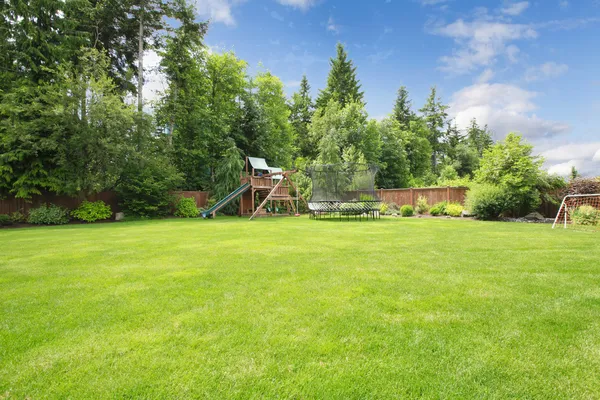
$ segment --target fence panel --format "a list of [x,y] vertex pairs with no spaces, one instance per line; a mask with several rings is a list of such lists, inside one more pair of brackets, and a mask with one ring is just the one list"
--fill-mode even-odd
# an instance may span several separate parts
[[419,196],[426,196],[429,204],[432,205],[439,202],[445,201],[456,202],[464,204],[465,196],[468,188],[464,187],[441,187],[439,188],[421,188],[399,189],[383,189],[379,190],[379,195],[381,200],[387,203],[394,203],[399,206],[406,205],[415,205]]
[[172,193],[176,196],[182,196],[187,198],[191,198],[195,199],[198,208],[206,208],[207,204],[208,204],[209,192],[195,191],[178,191]]

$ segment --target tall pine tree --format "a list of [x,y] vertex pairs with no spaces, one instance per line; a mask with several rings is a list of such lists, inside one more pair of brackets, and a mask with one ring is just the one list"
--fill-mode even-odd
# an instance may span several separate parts
[[432,171],[435,175],[439,173],[439,165],[443,159],[444,151],[444,142],[446,134],[443,129],[446,124],[446,120],[448,116],[447,112],[448,106],[442,104],[441,100],[437,95],[437,90],[434,85],[426,102],[426,103],[420,111],[423,115],[423,117],[428,129],[428,139],[433,150],[431,162],[432,166]]
[[363,99],[365,93],[360,90],[361,86],[356,76],[356,68],[353,64],[352,60],[348,60],[348,55],[342,44],[338,42],[337,47],[337,53],[336,58],[330,59],[331,71],[330,69],[326,88],[320,92],[319,96],[316,101],[316,105],[318,109],[324,109],[330,100],[334,100],[340,103],[342,107],[352,102],[358,102],[364,104]]
[[492,146],[494,143],[490,132],[487,125],[482,128],[478,126],[476,119],[472,119],[470,124],[467,130],[467,139],[469,146],[475,149],[480,157],[482,157],[485,150]]
[[316,157],[317,153],[316,147],[311,140],[309,133],[309,128],[312,118],[314,106],[310,93],[310,86],[305,74],[302,78],[299,91],[293,94],[290,107],[290,122],[295,133],[295,145],[298,156],[306,158],[312,158]]
[[414,120],[415,115],[411,108],[412,103],[408,96],[408,92],[405,86],[401,86],[398,92],[397,98],[394,107],[393,111],[393,115],[400,125],[401,129],[405,130],[409,129],[410,125],[410,121]]

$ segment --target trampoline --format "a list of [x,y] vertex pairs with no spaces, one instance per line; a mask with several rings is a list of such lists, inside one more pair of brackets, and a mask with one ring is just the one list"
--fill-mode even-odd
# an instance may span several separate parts
[[374,165],[351,163],[319,165],[311,166],[307,171],[312,181],[312,196],[308,204],[311,217],[315,219],[330,218],[348,219],[352,217],[356,219],[369,218],[375,219],[380,217],[381,201],[378,197],[374,187],[375,177],[378,169]]

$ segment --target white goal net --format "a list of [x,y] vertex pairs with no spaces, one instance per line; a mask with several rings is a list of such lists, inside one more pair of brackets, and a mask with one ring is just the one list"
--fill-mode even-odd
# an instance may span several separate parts
[[583,195],[568,195],[563,200],[554,222],[553,227],[573,228],[581,230],[587,230],[600,231],[600,194],[587,194]]

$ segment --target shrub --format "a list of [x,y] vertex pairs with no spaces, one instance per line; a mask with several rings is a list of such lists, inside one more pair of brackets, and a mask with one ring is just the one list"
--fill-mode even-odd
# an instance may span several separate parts
[[410,205],[405,205],[400,208],[400,212],[402,217],[410,217],[414,215],[414,210],[412,206]]
[[597,178],[578,178],[569,182],[567,191],[569,195],[585,194],[596,194],[600,193],[600,180]]
[[502,187],[489,184],[480,184],[478,185],[474,185],[467,193],[466,202],[466,206],[470,213],[477,216],[478,218],[486,220],[498,218],[507,208],[508,201],[506,192]]
[[415,211],[419,214],[424,214],[428,212],[430,207],[428,203],[428,201],[427,197],[423,196],[419,196],[417,200],[417,205],[416,203]]
[[14,224],[10,216],[5,214],[0,214],[0,226],[6,226]]
[[185,218],[194,218],[199,216],[199,211],[196,205],[195,199],[191,198],[180,197],[177,202],[175,211],[174,215],[178,217]]
[[146,159],[136,159],[129,162],[122,174],[119,182],[116,187],[119,198],[119,202],[126,215],[138,217],[153,217],[166,215],[172,210],[173,197],[169,192],[182,183],[182,176],[165,158],[157,157]]
[[83,201],[78,208],[71,213],[72,216],[79,220],[87,222],[95,222],[95,221],[108,219],[112,216],[112,212],[110,207],[102,201],[91,202],[87,201]]
[[380,214],[385,215],[388,211],[389,207],[387,203],[381,203],[380,210]]
[[16,211],[10,214],[10,218],[13,223],[18,223],[25,222],[26,220],[26,218],[24,214],[19,211]]
[[445,210],[445,214],[454,217],[459,217],[461,216],[464,209],[462,205],[457,203],[452,203],[447,205]]
[[31,209],[29,212],[29,216],[27,221],[32,224],[45,225],[56,225],[65,224],[69,222],[68,214],[69,214],[67,209],[52,204],[48,206],[44,205],[37,208]]
[[391,203],[387,203],[390,211],[395,212],[399,211],[399,207],[396,203],[392,202]]
[[579,225],[597,226],[600,222],[600,210],[588,205],[578,207],[573,213],[572,218],[574,224]]
[[448,202],[445,201],[437,203],[435,205],[431,207],[430,212],[431,215],[434,216],[445,215],[446,213],[446,209],[447,203]]

